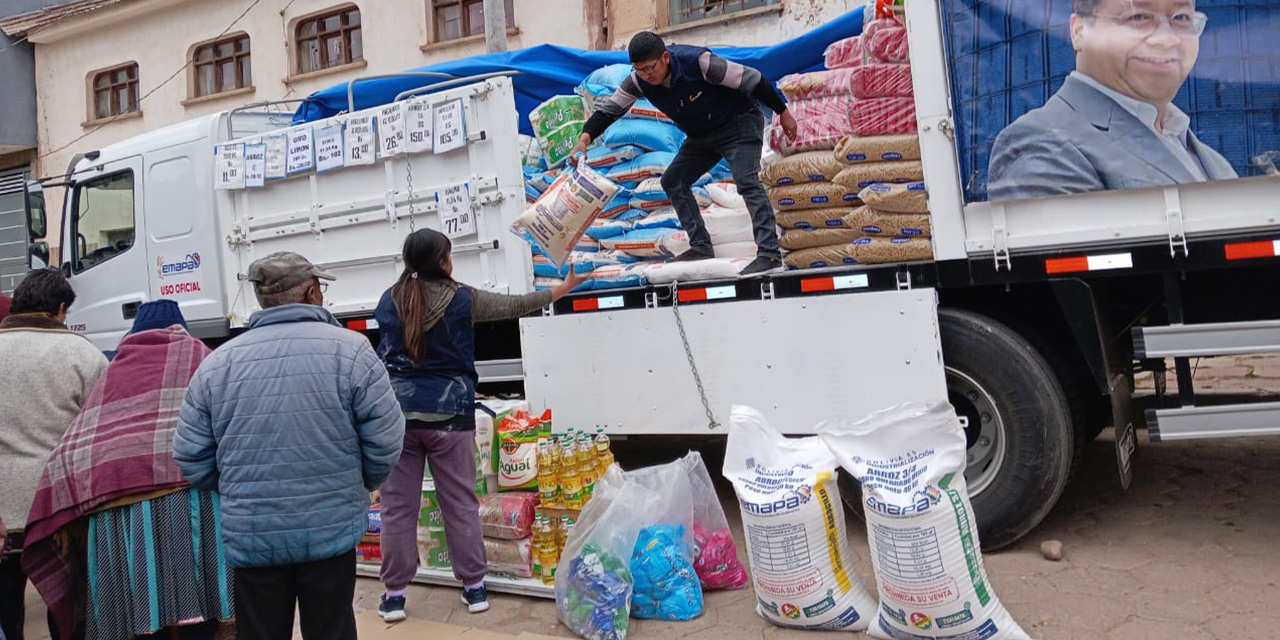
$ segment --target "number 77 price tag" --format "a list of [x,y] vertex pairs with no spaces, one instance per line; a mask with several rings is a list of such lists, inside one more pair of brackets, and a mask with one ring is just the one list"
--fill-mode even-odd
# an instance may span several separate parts
[[451,185],[437,191],[438,213],[440,218],[441,230],[446,236],[452,239],[476,233],[476,221],[468,184],[462,183],[455,185]]

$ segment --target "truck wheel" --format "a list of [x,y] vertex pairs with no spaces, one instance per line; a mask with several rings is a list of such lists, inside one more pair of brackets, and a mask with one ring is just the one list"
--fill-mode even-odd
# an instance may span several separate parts
[[983,548],[991,551],[1014,543],[1040,523],[1056,503],[1066,485],[1072,467],[1074,436],[1067,399],[1050,366],[1026,340],[996,320],[968,311],[943,309],[938,312],[950,403],[967,422],[968,464],[965,474]]

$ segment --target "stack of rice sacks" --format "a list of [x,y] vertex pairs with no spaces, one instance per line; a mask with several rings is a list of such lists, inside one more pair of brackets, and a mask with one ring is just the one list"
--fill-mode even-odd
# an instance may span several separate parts
[[[894,18],[869,20],[862,35],[833,43],[826,51],[826,71],[783,78],[780,86],[787,94],[801,130],[796,140],[787,140],[777,125],[771,132],[772,148],[788,157],[761,172],[767,183],[774,177],[771,199],[778,209],[786,264],[791,269],[856,264],[875,264],[931,259],[931,230],[924,187],[905,27]],[[786,163],[795,164],[802,159],[803,168],[817,168],[815,176],[835,175],[829,179],[855,207],[836,217],[837,210],[801,216],[784,211],[777,195],[777,179],[797,179],[795,167],[775,168]],[[843,119],[838,111],[848,109]]]
[[[588,150],[586,163],[622,187],[579,242],[569,261],[588,280],[576,290],[580,291],[640,286],[648,283],[647,270],[688,248],[688,239],[659,181],[686,137],[663,113],[647,101],[639,100],[627,115],[608,129]],[[530,150],[525,159],[526,198],[533,203],[566,167],[573,144],[561,152],[560,131],[569,127],[575,145],[585,121],[598,102],[607,100],[631,71],[630,65],[610,65],[593,72],[578,86],[576,95],[554,97],[533,110],[529,120],[539,139],[523,143]],[[712,183],[731,179],[726,163],[720,163],[699,181],[693,191],[709,220],[731,220],[727,212],[717,210],[706,187]],[[567,264],[558,268],[532,244],[535,288],[547,289],[561,282],[571,266]],[[734,234],[717,234],[721,240],[752,239],[750,221],[744,206],[740,216],[732,216]],[[733,244],[728,251],[742,253],[740,242],[718,244]],[[541,157],[533,157],[534,146],[540,149]],[[543,134],[551,126],[553,133]]]

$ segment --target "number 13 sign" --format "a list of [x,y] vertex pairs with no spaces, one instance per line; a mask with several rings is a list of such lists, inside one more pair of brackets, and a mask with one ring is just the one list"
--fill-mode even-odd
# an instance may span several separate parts
[[475,215],[467,182],[455,185],[448,186],[436,192],[439,214],[442,232],[449,238],[456,238],[476,233],[476,226]]

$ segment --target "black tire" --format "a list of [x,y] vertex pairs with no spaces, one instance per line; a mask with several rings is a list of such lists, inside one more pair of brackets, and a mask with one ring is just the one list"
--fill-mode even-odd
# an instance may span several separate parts
[[[947,371],[950,399],[959,414],[968,418],[971,459],[981,450],[988,463],[972,466],[966,473],[983,549],[993,550],[1012,544],[1037,526],[1056,504],[1066,485],[1072,469],[1076,437],[1067,398],[1051,366],[1024,338],[996,320],[968,311],[941,308],[939,315],[942,349]],[[983,435],[988,437],[987,445],[978,443]]]

